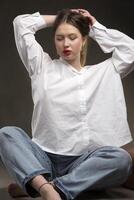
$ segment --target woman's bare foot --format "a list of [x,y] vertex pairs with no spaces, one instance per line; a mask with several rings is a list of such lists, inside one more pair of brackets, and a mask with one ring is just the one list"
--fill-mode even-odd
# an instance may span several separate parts
[[51,184],[46,184],[41,188],[40,193],[40,194],[43,199],[44,200],[62,200],[59,194],[54,188]]
[[12,198],[23,197],[28,197],[28,194],[27,194],[20,188],[18,184],[14,183],[11,183],[8,187],[7,189],[9,194]]

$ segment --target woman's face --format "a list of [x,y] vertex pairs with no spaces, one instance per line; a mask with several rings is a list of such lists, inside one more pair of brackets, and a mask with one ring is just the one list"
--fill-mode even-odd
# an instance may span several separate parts
[[63,23],[59,25],[55,33],[55,44],[58,55],[70,63],[76,61],[80,62],[80,54],[81,50],[84,40],[80,32],[77,28],[72,25],[68,23]]

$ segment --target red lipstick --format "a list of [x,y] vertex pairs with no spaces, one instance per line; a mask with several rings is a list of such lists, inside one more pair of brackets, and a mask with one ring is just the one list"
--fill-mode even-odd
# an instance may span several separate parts
[[71,54],[71,50],[65,50],[67,49],[63,50],[64,55],[70,55]]

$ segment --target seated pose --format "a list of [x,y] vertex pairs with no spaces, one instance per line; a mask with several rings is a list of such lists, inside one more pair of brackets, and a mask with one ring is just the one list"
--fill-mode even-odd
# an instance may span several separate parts
[[[120,185],[125,182],[132,172],[132,160],[130,154],[125,150],[120,147],[132,141],[132,139],[127,120],[126,107],[121,79],[134,69],[134,41],[124,34],[116,30],[108,29],[97,21],[88,11],[81,9],[66,9],[61,11],[56,15],[41,15],[38,13],[22,15],[15,18],[14,23],[14,28],[16,45],[21,59],[27,70],[31,79],[31,84],[34,107],[32,121],[32,139],[21,129],[17,127],[3,127],[0,131],[0,156],[5,166],[20,188],[30,196],[35,197],[40,196],[45,200],[68,200],[75,199],[78,195],[84,191],[98,190]],[[59,59],[53,59],[47,54],[35,39],[35,34],[38,30],[52,26],[54,31],[54,41]],[[85,65],[88,37],[94,39],[105,53],[112,53],[112,56],[99,64],[91,65]]]

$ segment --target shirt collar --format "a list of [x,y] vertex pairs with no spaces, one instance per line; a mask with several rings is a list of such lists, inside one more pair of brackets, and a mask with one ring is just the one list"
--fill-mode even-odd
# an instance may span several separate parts
[[59,57],[60,61],[66,65],[67,65],[68,68],[72,70],[70,71],[72,71],[78,74],[81,74],[87,70],[87,66],[85,66],[79,71],[70,64],[65,60],[61,57],[60,58]]

